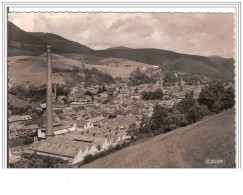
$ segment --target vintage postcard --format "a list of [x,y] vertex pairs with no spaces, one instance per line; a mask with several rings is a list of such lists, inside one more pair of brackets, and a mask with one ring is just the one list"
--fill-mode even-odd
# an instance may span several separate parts
[[236,52],[235,48],[236,26],[235,12],[84,12],[18,12],[9,10],[7,17],[8,106],[8,168],[233,168],[237,167],[236,110]]

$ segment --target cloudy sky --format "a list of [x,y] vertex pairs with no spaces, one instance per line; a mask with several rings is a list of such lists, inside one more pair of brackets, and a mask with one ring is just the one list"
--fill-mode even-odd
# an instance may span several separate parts
[[69,39],[80,43],[94,49],[104,49],[116,46],[124,46],[132,48],[156,48],[174,51],[182,53],[209,56],[216,55],[224,57],[234,57],[234,15],[230,13],[224,14],[216,14],[209,13],[205,14],[167,13],[9,13],[9,20],[25,31],[38,32],[48,32],[57,34]]

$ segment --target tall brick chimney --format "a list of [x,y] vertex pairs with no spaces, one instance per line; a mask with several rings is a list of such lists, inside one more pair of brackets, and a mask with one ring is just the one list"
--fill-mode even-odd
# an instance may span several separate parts
[[51,57],[51,46],[47,46],[47,80],[46,97],[46,137],[47,139],[53,136],[53,116],[52,99],[52,74]]

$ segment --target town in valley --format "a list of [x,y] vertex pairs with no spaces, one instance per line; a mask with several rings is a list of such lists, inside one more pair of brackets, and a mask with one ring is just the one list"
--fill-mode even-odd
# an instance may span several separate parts
[[[96,160],[151,140],[158,136],[169,134],[176,129],[185,128],[190,125],[233,109],[235,103],[234,98],[234,60],[230,58],[223,58],[216,56],[207,57],[174,53],[169,51],[150,49],[135,49],[123,47],[116,47],[97,51],[86,48],[79,49],[79,45],[57,35],[25,32],[10,21],[8,29],[10,34],[8,62],[9,66],[8,99],[8,128],[9,150],[9,167],[81,167]],[[61,46],[56,40],[65,41],[66,45]],[[172,164],[167,167],[179,167],[178,163]],[[234,166],[234,162],[225,166]],[[163,58],[158,57],[158,51]],[[191,167],[198,167],[195,163]],[[74,47],[77,52],[71,51]]]

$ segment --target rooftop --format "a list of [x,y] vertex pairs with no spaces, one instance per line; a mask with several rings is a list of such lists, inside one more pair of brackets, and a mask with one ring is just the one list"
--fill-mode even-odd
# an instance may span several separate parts
[[19,116],[21,115],[12,115],[14,116],[9,116],[8,120],[11,124],[11,122],[21,121],[32,120],[31,116],[29,115]]

